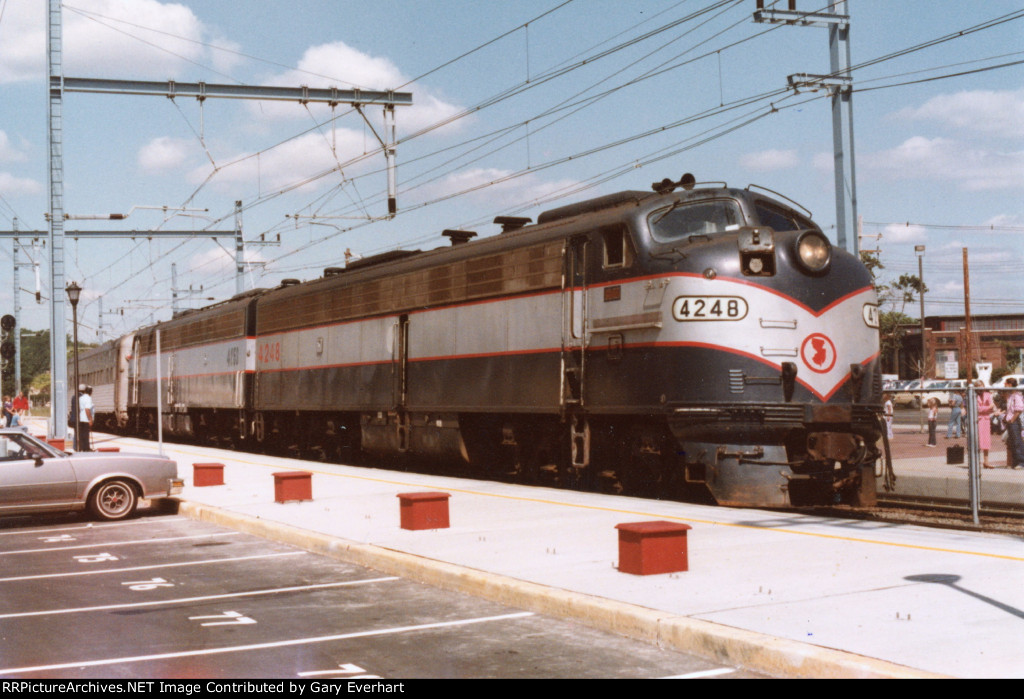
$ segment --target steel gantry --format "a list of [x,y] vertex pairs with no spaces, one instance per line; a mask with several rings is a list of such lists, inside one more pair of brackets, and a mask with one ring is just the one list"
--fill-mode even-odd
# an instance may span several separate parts
[[[163,96],[169,98],[192,97],[202,102],[210,98],[295,101],[304,104],[311,102],[333,105],[345,103],[356,107],[369,104],[383,105],[388,141],[381,144],[388,166],[388,198],[389,216],[396,214],[394,107],[412,105],[412,93],[387,91],[343,90],[332,88],[227,85],[204,83],[131,81],[64,77],[62,63],[62,39],[61,0],[48,0],[48,34],[50,226],[49,237],[51,259],[50,272],[51,290],[50,308],[51,324],[51,427],[53,437],[62,438],[66,435],[64,416],[67,406],[66,338],[64,296],[64,239],[62,118],[63,94],[69,92]],[[128,232],[127,237],[146,237],[167,232]],[[236,241],[236,258],[242,254],[242,244]],[[239,275],[244,271],[244,260],[236,264]],[[198,235],[209,236],[211,231],[197,231]],[[79,231],[77,237],[88,237],[87,232]]]
[[829,4],[830,12],[809,12],[796,10],[796,0],[789,0],[787,9],[765,6],[764,0],[757,0],[754,20],[758,22],[781,23],[797,26],[826,27],[829,31],[830,63],[831,73],[827,75],[797,74],[788,77],[790,86],[795,90],[827,90],[831,96],[834,146],[834,167],[836,207],[837,245],[856,255],[860,251],[856,224],[858,220],[854,152],[850,39],[850,18],[847,12],[847,0],[837,0]]

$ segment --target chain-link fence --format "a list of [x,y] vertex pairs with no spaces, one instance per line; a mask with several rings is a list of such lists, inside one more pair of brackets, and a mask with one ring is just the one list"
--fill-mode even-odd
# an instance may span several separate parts
[[886,398],[892,405],[889,441],[892,462],[897,477],[894,490],[878,493],[883,501],[911,501],[960,508],[971,511],[977,519],[980,514],[1024,513],[1024,437],[1021,443],[1021,455],[1014,457],[1010,430],[1015,429],[1020,433],[1022,420],[1001,430],[999,421],[993,426],[992,416],[1005,417],[1007,400],[1017,388],[976,388],[972,386],[965,389],[925,389],[887,392]]

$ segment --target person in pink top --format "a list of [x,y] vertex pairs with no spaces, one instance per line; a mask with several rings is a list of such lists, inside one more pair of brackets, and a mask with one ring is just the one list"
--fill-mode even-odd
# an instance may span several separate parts
[[977,429],[979,448],[983,453],[983,468],[993,468],[989,462],[989,453],[991,446],[991,417],[995,410],[995,405],[991,393],[985,390],[985,383],[979,379],[974,382],[975,387],[979,389],[976,393],[977,417],[978,424]]

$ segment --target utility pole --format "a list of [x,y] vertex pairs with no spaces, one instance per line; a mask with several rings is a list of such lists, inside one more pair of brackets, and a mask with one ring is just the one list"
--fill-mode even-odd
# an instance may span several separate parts
[[831,96],[832,104],[834,155],[834,171],[836,206],[837,245],[857,255],[859,246],[856,225],[858,219],[854,157],[851,60],[850,55],[850,20],[847,10],[847,0],[837,0],[829,4],[831,12],[804,12],[796,10],[796,0],[788,0],[788,9],[765,8],[765,0],[756,0],[755,22],[824,27],[829,29],[830,75],[798,74],[788,76],[789,85],[796,91],[826,89]]
[[969,272],[968,259],[968,248],[964,247],[962,250],[963,264],[964,288],[966,341],[965,345],[967,370],[967,378],[970,382],[972,378],[971,372],[973,365],[973,357],[972,334],[970,302]]

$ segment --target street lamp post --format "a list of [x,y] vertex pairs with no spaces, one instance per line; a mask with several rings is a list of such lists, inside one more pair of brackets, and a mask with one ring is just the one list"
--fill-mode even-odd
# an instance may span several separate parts
[[923,386],[926,373],[926,352],[925,329],[924,293],[923,270],[923,257],[925,250],[925,245],[915,245],[915,251],[918,255],[920,291],[919,293],[920,301],[920,317],[921,339],[921,387],[923,390]]
[[74,449],[78,452],[80,443],[80,407],[78,395],[79,380],[78,334],[77,307],[82,289],[76,282],[73,281],[65,288],[73,311],[73,332],[74,374],[73,385],[75,398],[72,402],[74,406]]
[[[923,398],[924,393],[926,370],[926,350],[925,327],[924,302],[923,263],[923,257],[925,250],[925,245],[915,245],[915,251],[918,256],[919,275],[918,275],[920,286],[919,292],[920,304],[921,359],[920,360],[920,382],[919,389],[923,392],[920,394]],[[920,425],[920,431],[924,432],[924,410],[919,411]],[[920,408],[924,408],[923,403]]]

